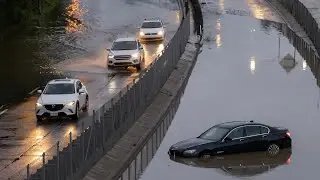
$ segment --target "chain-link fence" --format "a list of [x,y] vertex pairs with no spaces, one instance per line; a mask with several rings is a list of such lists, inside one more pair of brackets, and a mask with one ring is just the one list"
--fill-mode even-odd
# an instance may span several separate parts
[[320,52],[320,32],[318,24],[310,12],[310,11],[303,3],[298,0],[278,0],[294,17],[302,27],[303,27],[307,34],[314,44],[318,53]]
[[92,125],[87,128],[82,130],[76,138],[72,132],[51,148],[43,153],[39,153],[27,167],[14,175],[10,179],[46,180],[81,179],[96,162],[110,149],[144,112],[166,81],[176,65],[184,51],[190,35],[190,16],[188,13],[182,21],[177,31],[174,36],[162,52],[158,55],[156,59],[145,71],[140,73],[140,77],[134,80],[115,97],[98,109],[93,113],[92,120]]

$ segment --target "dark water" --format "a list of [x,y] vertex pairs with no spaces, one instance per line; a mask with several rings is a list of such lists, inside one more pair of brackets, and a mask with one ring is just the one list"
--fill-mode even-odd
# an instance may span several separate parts
[[26,1],[18,0],[8,0],[4,4],[4,0],[0,0],[0,78],[1,82],[0,95],[0,105],[23,99],[29,92],[40,85],[44,85],[49,80],[56,76],[68,76],[56,70],[52,66],[64,60],[77,60],[86,57],[96,57],[102,49],[119,35],[123,35],[135,31],[143,13],[139,12],[135,13],[131,6],[137,7],[143,4],[155,5],[162,8],[169,9],[177,9],[175,5],[177,0],[137,0],[133,1],[127,0],[96,0],[92,1],[88,0],[39,0],[44,3],[39,5],[37,0],[30,0]]
[[[66,58],[71,55],[74,48],[69,47],[55,40],[50,40],[51,37],[57,37],[57,34],[63,34],[67,33],[67,28],[68,19],[72,19],[76,21],[72,14],[67,14],[66,8],[70,2],[61,2],[58,0],[48,0],[42,5],[41,11],[35,0],[27,1],[29,4],[19,0],[11,0],[0,4],[0,52],[0,78],[1,82],[0,95],[0,105],[20,100],[29,92],[50,78],[60,74],[50,67],[53,63]],[[79,54],[78,49],[76,53]]]

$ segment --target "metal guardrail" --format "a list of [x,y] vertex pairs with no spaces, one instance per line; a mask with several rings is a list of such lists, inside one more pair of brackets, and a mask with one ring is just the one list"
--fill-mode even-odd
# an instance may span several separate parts
[[[137,180],[141,176],[143,172],[151,161],[156,152],[160,145],[171,123],[180,104],[180,98],[184,92],[180,92],[176,97],[159,122],[160,122],[150,134],[150,137],[147,137],[148,140],[143,144],[143,146],[138,149],[137,153],[130,157],[130,160],[126,162],[126,166],[123,167],[120,171],[116,173],[115,177],[112,178],[115,180]],[[186,88],[181,88],[184,89]]]
[[320,87],[319,69],[320,67],[320,58],[317,53],[313,46],[309,44],[304,39],[304,38],[299,36],[291,29],[285,24],[280,24],[279,27],[283,35],[288,38],[289,41],[295,48],[299,53],[306,61],[306,62],[310,68],[315,78],[316,78],[318,87]]
[[294,17],[298,22],[304,29],[314,44],[318,53],[320,53],[320,32],[319,27],[317,22],[312,15],[307,7],[302,3],[298,0],[278,0]]
[[83,124],[81,134],[76,137],[70,132],[68,136],[62,138],[63,140],[58,142],[48,150],[39,155],[32,163],[28,164],[26,168],[19,171],[9,179],[46,180],[66,180],[81,179],[96,162],[116,143],[143,113],[153,100],[155,96],[167,80],[180,58],[184,51],[190,35],[190,14],[187,14],[183,19],[177,31],[172,39],[151,65],[147,67],[145,71],[140,73],[140,76],[124,88],[118,95],[107,102],[93,113],[92,121],[92,125],[85,129]]

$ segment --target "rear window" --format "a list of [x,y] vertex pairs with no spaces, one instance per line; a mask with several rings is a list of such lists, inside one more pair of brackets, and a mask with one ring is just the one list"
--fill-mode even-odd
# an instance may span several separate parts
[[260,126],[246,126],[246,130],[247,136],[252,136],[261,134]]
[[142,28],[161,28],[162,26],[163,25],[159,22],[144,22],[141,27]]
[[268,128],[261,126],[261,132],[262,134],[267,133],[268,133],[269,129],[268,131]]

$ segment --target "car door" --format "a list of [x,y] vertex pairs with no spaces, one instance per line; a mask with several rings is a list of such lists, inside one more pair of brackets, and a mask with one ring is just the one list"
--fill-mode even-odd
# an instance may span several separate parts
[[267,147],[269,143],[269,137],[270,129],[268,127],[264,126],[260,126],[261,135],[261,139],[262,143],[261,141],[262,150],[266,150]]
[[138,46],[140,54],[142,60],[144,60],[144,50],[142,45],[138,40]]
[[245,151],[248,152],[260,151],[264,149],[263,137],[262,133],[261,132],[261,126],[257,125],[247,125],[246,128],[246,134],[247,136],[245,137],[246,141]]
[[246,134],[244,125],[240,127],[238,127],[230,131],[230,133],[225,137],[224,142],[225,143],[224,146],[223,150],[225,154],[238,153],[240,153],[244,151],[244,146],[245,140],[244,142],[245,132]]
[[85,98],[86,94],[84,93],[79,93],[83,91],[83,87],[80,81],[77,81],[76,87],[77,85],[77,91],[79,99],[79,104],[80,108],[84,106],[85,100]]

